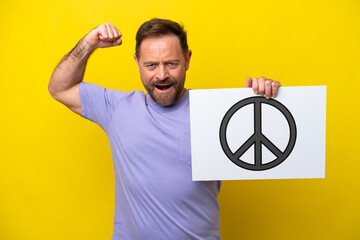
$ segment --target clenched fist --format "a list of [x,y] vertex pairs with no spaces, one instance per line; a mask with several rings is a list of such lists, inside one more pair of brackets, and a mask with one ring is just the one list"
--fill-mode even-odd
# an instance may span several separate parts
[[121,45],[122,42],[121,37],[122,35],[120,31],[111,23],[104,23],[95,28],[86,35],[83,39],[85,43],[89,45],[93,48],[104,48],[116,46]]

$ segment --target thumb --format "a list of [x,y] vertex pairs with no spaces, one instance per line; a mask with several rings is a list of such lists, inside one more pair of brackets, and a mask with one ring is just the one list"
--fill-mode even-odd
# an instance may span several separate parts
[[122,42],[121,38],[119,38],[112,42],[113,44],[113,46],[117,46],[122,44]]
[[248,88],[252,87],[252,79],[249,77],[247,77],[247,80],[245,84],[245,87]]

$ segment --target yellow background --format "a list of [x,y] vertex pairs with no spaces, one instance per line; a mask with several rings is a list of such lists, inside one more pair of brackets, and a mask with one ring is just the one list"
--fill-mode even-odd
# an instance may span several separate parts
[[47,91],[47,84],[54,68],[64,54],[70,51],[77,41],[93,28],[104,22],[111,22],[123,32],[123,46],[97,50],[90,59],[85,76],[86,81],[121,90],[143,89],[133,57],[136,32],[141,23],[153,17],[171,18],[184,24],[189,34],[189,44],[193,54],[186,86],[193,89],[243,87],[247,76],[255,77],[264,76],[278,80],[285,86],[327,85],[326,179],[224,181],[219,198],[221,209],[221,234],[223,239],[360,239],[360,173],[359,108],[360,4],[359,0],[311,0],[291,1],[279,0],[225,1],[156,0],[118,1],[70,0],[42,1],[1,1],[0,2],[0,111],[0,240],[85,239],[110,239],[112,233],[114,204],[114,177],[109,145],[105,134],[97,125],[78,116],[53,100]]

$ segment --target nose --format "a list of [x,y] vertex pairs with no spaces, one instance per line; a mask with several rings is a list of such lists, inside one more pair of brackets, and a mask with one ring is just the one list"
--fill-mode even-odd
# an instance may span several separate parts
[[168,76],[168,72],[166,68],[163,64],[160,64],[157,70],[157,74],[156,76],[157,80],[165,80]]

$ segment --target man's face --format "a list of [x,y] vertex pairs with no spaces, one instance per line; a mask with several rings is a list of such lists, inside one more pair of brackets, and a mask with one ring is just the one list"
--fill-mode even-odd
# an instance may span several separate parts
[[186,73],[189,67],[189,63],[191,55],[190,49],[185,57],[182,51],[179,40],[176,35],[164,35],[166,36],[152,37],[144,39],[141,44],[139,53],[139,59],[137,59],[136,54],[134,57],[138,65],[141,79],[144,86],[152,99],[159,104],[165,106],[170,105],[180,98],[185,92],[184,86]]

